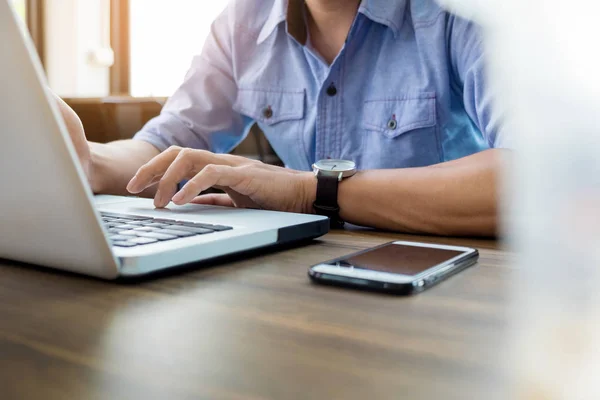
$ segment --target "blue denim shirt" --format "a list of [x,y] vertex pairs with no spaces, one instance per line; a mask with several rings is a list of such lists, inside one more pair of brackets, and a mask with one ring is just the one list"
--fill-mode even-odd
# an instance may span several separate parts
[[429,165],[466,156],[490,148],[502,146],[499,130],[499,113],[492,106],[492,100],[485,78],[481,37],[477,26],[445,11],[432,0],[363,0],[343,48],[331,66],[312,50],[303,19],[291,21],[295,0],[233,0],[215,22],[201,54],[195,58],[184,82],[168,101],[160,116],[150,121],[135,137],[151,143],[161,150],[174,145],[229,153],[244,137],[253,123],[258,123],[276,152],[288,167],[307,171],[315,161],[325,158],[353,159],[361,169],[416,167]]

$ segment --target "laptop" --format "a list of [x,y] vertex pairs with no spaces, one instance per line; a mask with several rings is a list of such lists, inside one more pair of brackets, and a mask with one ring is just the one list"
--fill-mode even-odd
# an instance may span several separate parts
[[142,275],[181,265],[265,247],[315,238],[328,232],[329,220],[321,216],[200,205],[170,206],[166,209],[155,209],[152,200],[133,197],[94,196],[90,190],[59,111],[48,92],[41,64],[29,36],[23,33],[16,15],[7,0],[0,0],[0,129],[2,141],[0,145],[0,258],[68,271],[105,279]]

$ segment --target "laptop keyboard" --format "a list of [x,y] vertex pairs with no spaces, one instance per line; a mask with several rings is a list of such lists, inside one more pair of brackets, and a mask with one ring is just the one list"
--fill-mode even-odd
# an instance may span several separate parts
[[114,246],[121,247],[133,247],[200,235],[204,235],[234,229],[228,226],[199,223],[185,222],[181,221],[124,215],[109,213],[101,213],[102,220],[108,232],[108,236]]

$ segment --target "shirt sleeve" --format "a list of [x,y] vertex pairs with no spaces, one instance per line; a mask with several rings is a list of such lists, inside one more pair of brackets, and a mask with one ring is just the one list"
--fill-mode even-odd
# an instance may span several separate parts
[[161,151],[173,145],[192,148],[209,150],[219,153],[226,153],[232,150],[247,134],[254,121],[233,111],[233,104],[237,95],[237,87],[233,72],[231,27],[233,23],[229,18],[230,11],[228,7],[214,22],[201,54],[193,59],[192,64],[182,84],[168,100],[162,110],[160,115],[149,121],[133,139],[149,142]]
[[466,112],[482,133],[491,148],[509,148],[508,139],[504,133],[503,113],[496,102],[490,86],[487,82],[487,69],[485,55],[483,50],[482,33],[480,27],[473,23],[455,16],[450,16],[448,26],[448,45],[454,78],[463,94],[463,100]]

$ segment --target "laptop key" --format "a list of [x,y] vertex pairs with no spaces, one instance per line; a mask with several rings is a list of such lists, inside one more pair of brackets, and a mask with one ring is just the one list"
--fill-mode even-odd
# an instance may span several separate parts
[[123,230],[119,231],[119,234],[125,236],[130,236],[137,237],[140,232],[132,230]]
[[160,228],[144,227],[139,227],[132,230],[135,230],[133,231],[148,232],[152,232]]
[[234,229],[231,227],[225,226],[200,223],[184,222],[179,221],[177,225],[183,226],[194,227],[198,228],[209,229],[215,231],[224,231]]
[[103,218],[109,218],[123,220],[146,220],[153,219],[150,217],[132,215],[126,214],[128,215],[119,214],[115,213],[101,212],[102,219]]
[[112,235],[108,237],[110,238],[109,239],[114,242],[117,241],[128,241],[131,237],[132,236],[118,235]]
[[152,232],[138,232],[138,236],[143,238],[147,238],[156,239],[161,241],[165,241],[177,239],[178,237],[174,235],[170,235],[162,233]]
[[144,220],[142,221],[138,221],[142,224],[139,226],[146,226],[150,224],[157,223],[157,221],[155,220]]
[[132,230],[138,228],[138,226],[134,225],[125,224],[121,225],[115,226],[116,229],[127,230]]
[[148,244],[157,243],[158,241],[158,239],[149,238],[141,237],[135,237],[137,238],[130,239],[129,242],[130,242],[141,245]]
[[171,229],[190,232],[197,234],[204,234],[213,233],[214,231],[210,229],[195,227],[180,225],[176,225],[178,226],[173,226]]
[[228,226],[218,225],[212,225],[211,229],[213,229],[217,231],[224,231],[233,230],[233,228]]
[[109,212],[102,211],[101,213],[100,213],[102,217],[107,218],[122,218],[123,216],[124,215],[120,214]]
[[131,220],[133,221],[128,221],[127,224],[130,225],[140,226],[144,226],[146,224],[142,221],[138,220]]
[[171,226],[171,224],[162,223],[158,223],[154,222],[153,223],[145,224],[144,226],[148,227],[161,228],[167,228]]
[[138,243],[133,243],[129,241],[115,241],[117,242],[112,242],[113,246],[124,247],[133,247],[138,246]]
[[108,228],[108,232],[112,234],[118,234],[124,230],[121,229],[113,228],[110,228],[109,230]]
[[211,229],[212,231],[212,225],[208,224],[198,223],[188,222],[178,221],[177,224],[179,226],[185,226],[195,228]]
[[179,237],[186,237],[195,236],[196,234],[192,232],[177,230],[175,228],[171,229],[163,229],[155,228],[155,232],[163,234],[172,235]]

